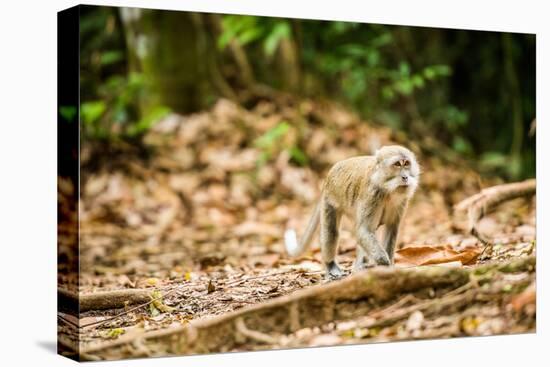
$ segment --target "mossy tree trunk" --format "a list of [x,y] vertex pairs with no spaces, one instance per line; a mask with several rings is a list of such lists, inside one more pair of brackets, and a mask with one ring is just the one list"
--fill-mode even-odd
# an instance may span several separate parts
[[140,105],[143,114],[156,106],[166,106],[177,112],[184,113],[192,112],[205,108],[216,93],[216,89],[212,82],[213,67],[217,67],[217,63],[211,63],[215,56],[215,46],[209,36],[201,14],[175,11],[159,11],[147,9],[127,8],[121,8],[120,13],[124,26],[128,52],[129,68],[130,72],[137,72],[143,76],[145,84],[145,91]]

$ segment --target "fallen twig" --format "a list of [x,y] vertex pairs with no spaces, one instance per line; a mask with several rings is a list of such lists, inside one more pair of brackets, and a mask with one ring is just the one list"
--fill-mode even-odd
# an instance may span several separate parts
[[66,302],[72,303],[80,306],[80,312],[92,310],[99,310],[121,308],[131,304],[142,303],[126,310],[106,319],[82,325],[79,325],[63,316],[57,315],[61,320],[79,328],[86,328],[92,326],[98,326],[112,321],[139,309],[143,308],[152,303],[159,302],[164,297],[180,289],[177,287],[167,291],[159,297],[153,297],[152,295],[155,289],[128,289],[100,292],[89,294],[78,295],[63,289],[58,289],[58,295]]
[[142,303],[149,300],[150,289],[124,289],[84,294],[80,294],[59,288],[58,293],[59,302],[63,302],[74,306],[72,308],[81,312],[85,312],[91,310],[100,310],[120,308],[130,305]]

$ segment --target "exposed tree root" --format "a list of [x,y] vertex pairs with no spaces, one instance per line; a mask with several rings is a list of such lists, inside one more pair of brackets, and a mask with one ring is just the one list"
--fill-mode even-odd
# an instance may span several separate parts
[[236,338],[238,342],[239,336],[246,338],[251,339],[258,342],[266,344],[277,344],[279,339],[268,334],[248,329],[245,324],[243,318],[239,318],[235,321],[235,325],[237,333]]
[[[431,299],[427,301],[420,302],[411,306],[400,308],[393,312],[388,312],[388,314],[378,319],[373,319],[369,317],[364,320],[360,320],[352,327],[369,328],[386,326],[408,317],[414,312],[419,311],[425,311],[431,308],[437,311],[449,305],[464,305],[470,303],[475,295],[475,292],[464,292],[473,287],[473,283],[467,283],[462,286],[448,293],[442,298]],[[346,332],[349,328],[342,328],[340,332]]]
[[536,192],[536,179],[530,179],[522,182],[499,185],[484,189],[479,193],[472,196],[462,201],[455,205],[455,210],[459,211],[463,211],[467,210],[469,223],[468,228],[469,233],[476,237],[485,247],[479,258],[482,258],[486,255],[491,255],[493,243],[487,236],[480,232],[477,226],[480,219],[487,213],[497,206],[506,201],[521,197],[533,196]]
[[[113,341],[81,346],[81,357],[93,356],[105,359],[116,359],[124,357],[136,357],[145,353],[149,355],[173,355],[222,352],[233,350],[246,339],[257,342],[271,349],[278,339],[277,335],[288,334],[302,328],[320,326],[333,321],[346,320],[368,315],[375,309],[376,305],[396,298],[401,295],[423,290],[456,289],[470,283],[472,275],[479,276],[493,272],[504,272],[533,271],[535,264],[535,257],[526,257],[502,263],[491,263],[474,267],[451,268],[436,266],[400,269],[396,268],[375,268],[352,275],[342,280],[301,290],[265,303],[255,305],[227,314],[203,320],[192,321],[187,325],[158,331],[140,332],[124,335]],[[133,346],[137,343],[141,346],[139,351]],[[396,315],[403,318],[407,313]]]

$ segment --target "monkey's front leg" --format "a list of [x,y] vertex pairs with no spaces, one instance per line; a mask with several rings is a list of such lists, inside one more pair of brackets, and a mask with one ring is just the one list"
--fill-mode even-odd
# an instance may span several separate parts
[[357,230],[358,244],[360,248],[357,252],[356,262],[354,268],[356,270],[360,270],[366,267],[376,265],[390,265],[390,259],[385,249],[381,247],[376,238],[375,232],[369,229],[368,224],[361,224]]
[[395,223],[385,225],[385,228],[384,238],[382,247],[386,250],[391,266],[394,264],[394,260],[395,246],[398,230],[399,222]]
[[320,243],[322,258],[326,268],[326,277],[330,280],[334,280],[342,277],[344,273],[335,261],[338,237],[338,227],[341,214],[331,205],[324,200],[321,201],[320,216]]

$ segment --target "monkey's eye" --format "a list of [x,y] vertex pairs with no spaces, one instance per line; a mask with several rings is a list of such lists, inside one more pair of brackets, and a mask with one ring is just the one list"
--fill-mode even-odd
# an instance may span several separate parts
[[407,167],[411,164],[410,163],[407,159],[404,163],[404,166]]
[[402,164],[398,161],[394,163],[393,166],[398,167],[402,166],[400,165]]

